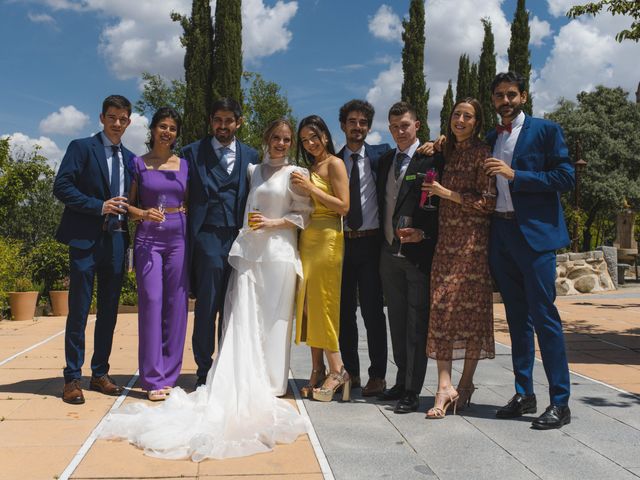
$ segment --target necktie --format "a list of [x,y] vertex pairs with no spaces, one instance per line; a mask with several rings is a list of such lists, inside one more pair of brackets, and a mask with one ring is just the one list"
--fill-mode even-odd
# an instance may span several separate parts
[[351,230],[357,230],[361,227],[363,222],[360,189],[360,173],[358,161],[360,155],[354,152],[351,156],[352,162],[352,166],[350,174],[349,186],[350,192],[350,208],[347,217],[347,224]]
[[397,180],[400,176],[403,163],[404,159],[408,157],[405,153],[399,152],[396,156],[394,166],[394,171],[395,179]]
[[228,154],[230,151],[229,147],[224,146],[219,149],[220,166],[221,165],[226,171],[228,168]]
[[115,145],[111,145],[112,153],[112,162],[111,177],[110,188],[112,197],[119,196],[120,194],[120,170],[119,147]]
[[496,128],[497,133],[500,134],[506,132],[510,134],[512,130],[512,124],[508,124],[510,125],[497,125]]

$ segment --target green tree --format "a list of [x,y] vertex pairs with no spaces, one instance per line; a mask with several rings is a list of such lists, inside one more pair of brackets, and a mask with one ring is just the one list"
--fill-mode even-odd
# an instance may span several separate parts
[[424,69],[425,25],[425,12],[423,0],[411,0],[408,20],[403,20],[403,29],[402,37],[404,44],[402,52],[402,64],[404,77],[401,92],[401,98],[412,105],[416,110],[417,116],[422,124],[417,134],[421,142],[427,141],[430,136],[428,124],[428,106],[429,92],[426,88]]
[[525,0],[518,0],[516,10],[513,21],[511,25],[511,32],[510,45],[508,49],[509,71],[516,72],[524,77],[525,81],[525,90],[529,93],[527,101],[524,107],[525,113],[532,115],[532,98],[529,87],[530,83],[530,75],[531,69],[529,43],[530,39],[529,14],[526,9]]
[[182,138],[183,144],[187,144],[205,136],[209,131],[208,111],[211,103],[212,75],[213,29],[210,4],[209,0],[193,0],[191,17],[185,17],[173,11],[171,15],[172,20],[179,22],[183,29],[182,44],[186,49],[184,63],[186,88],[185,93]]
[[295,129],[297,123],[287,99],[280,91],[280,87],[277,83],[265,80],[259,73],[246,72],[243,76],[248,85],[244,97],[246,101],[243,108],[245,121],[239,133],[239,137],[246,143],[260,151],[262,146],[262,135],[269,123],[278,118],[284,117],[289,119]]
[[45,157],[40,154],[40,147],[36,147],[33,152],[11,152],[8,139],[0,139],[0,236],[19,240],[26,251],[30,250],[34,245],[53,236],[59,222],[63,207],[61,203],[52,196],[53,183],[55,175],[53,169],[49,166]]
[[640,105],[628,100],[628,93],[621,88],[609,88],[598,85],[593,92],[583,92],[577,95],[577,103],[565,100],[561,101],[556,109],[545,116],[562,125],[572,158],[575,158],[576,145],[581,144],[582,157],[587,163],[587,167],[579,178],[580,206],[586,215],[582,235],[583,250],[589,250],[592,246],[592,237],[595,224],[613,218],[627,203],[635,210],[640,209],[640,163],[637,156],[640,149]]
[[451,114],[453,110],[454,103],[453,98],[453,93],[451,79],[450,79],[445,93],[443,97],[443,106],[441,110],[440,117],[440,131],[441,135],[446,135],[448,129],[448,125]]
[[469,58],[467,54],[462,54],[459,58],[458,74],[457,78],[456,89],[456,103],[460,100],[469,96],[470,67]]
[[243,73],[242,66],[242,39],[241,0],[225,0],[216,2],[213,50],[213,73],[212,96],[213,100],[223,97],[229,97],[235,99],[242,104],[241,78]]
[[480,59],[478,70],[478,75],[479,79],[478,84],[479,92],[478,99],[482,106],[484,121],[484,128],[483,135],[488,131],[494,128],[496,124],[496,116],[491,98],[490,86],[496,74],[496,58],[494,42],[494,37],[492,31],[492,24],[488,18],[481,19],[484,29],[484,37]]
[[640,1],[636,0],[601,0],[603,1],[591,2],[581,5],[577,5],[571,8],[566,14],[569,18],[575,18],[582,15],[587,14],[595,16],[601,12],[604,8],[613,15],[627,15],[632,16],[633,20],[629,29],[625,29],[619,32],[615,38],[619,43],[626,39],[638,42],[640,39]]
[[469,87],[468,92],[470,97],[477,99],[479,98],[479,83],[478,68],[478,64],[474,62],[475,63],[471,63],[470,71],[469,76]]
[[184,108],[186,88],[185,82],[181,80],[170,80],[168,83],[161,75],[142,72],[142,79],[144,83],[142,94],[140,98],[135,104],[134,109],[140,114],[150,117],[161,107],[168,106],[174,108],[182,117],[184,114]]

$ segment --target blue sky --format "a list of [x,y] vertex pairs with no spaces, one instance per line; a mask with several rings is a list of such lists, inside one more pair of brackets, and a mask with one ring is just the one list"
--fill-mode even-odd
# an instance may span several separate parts
[[[109,93],[120,93],[135,101],[140,95],[140,72],[148,71],[174,78],[181,76],[183,51],[178,40],[181,29],[168,18],[171,11],[190,13],[191,0],[0,0],[3,71],[0,81],[3,108],[0,112],[0,135],[11,135],[13,148],[30,149],[37,142],[54,164],[59,161],[70,139],[89,135],[99,129],[98,117],[101,100]],[[402,77],[400,62],[400,20],[407,15],[409,0],[301,0],[297,1],[243,0],[244,67],[280,84],[298,118],[314,113],[325,117],[338,144],[343,142],[336,115],[341,104],[352,98],[367,98],[378,110],[371,141],[390,141],[385,121],[387,108],[398,99]],[[531,12],[534,110],[538,115],[552,109],[560,97],[573,99],[579,91],[592,89],[595,85],[620,86],[634,93],[640,80],[640,44],[628,41],[619,45],[613,38],[616,32],[630,24],[629,18],[605,16],[569,21],[564,15],[573,0],[528,0],[527,7]],[[433,133],[438,127],[442,96],[449,77],[455,82],[459,55],[466,52],[477,61],[482,41],[481,17],[489,17],[494,25],[498,70],[507,68],[506,52],[516,0],[426,0],[426,82],[431,91],[429,122]],[[136,116],[124,139],[137,153],[142,153],[147,120]]]

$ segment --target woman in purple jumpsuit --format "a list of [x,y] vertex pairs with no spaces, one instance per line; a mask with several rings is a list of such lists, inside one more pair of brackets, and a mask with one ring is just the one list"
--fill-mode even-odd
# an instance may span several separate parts
[[176,139],[180,132],[181,121],[177,111],[164,106],[156,112],[150,125],[150,152],[133,160],[135,174],[129,196],[130,203],[129,214],[132,219],[141,221],[137,227],[134,246],[139,312],[139,360],[140,382],[151,401],[164,400],[176,382],[181,369],[187,321],[188,279],[186,256],[186,226],[187,162],[173,154]]

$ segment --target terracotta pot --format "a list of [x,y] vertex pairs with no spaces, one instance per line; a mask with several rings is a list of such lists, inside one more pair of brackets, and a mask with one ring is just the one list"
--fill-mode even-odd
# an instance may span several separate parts
[[31,320],[34,318],[38,296],[38,291],[31,291],[29,292],[9,292],[9,302],[11,313],[11,319],[16,321],[21,320]]
[[52,311],[51,315],[56,316],[64,316],[68,315],[68,297],[69,293],[68,290],[64,290],[58,291],[52,290],[48,292],[51,303]]

